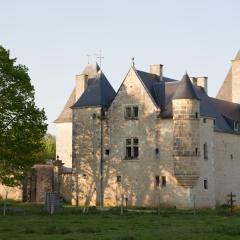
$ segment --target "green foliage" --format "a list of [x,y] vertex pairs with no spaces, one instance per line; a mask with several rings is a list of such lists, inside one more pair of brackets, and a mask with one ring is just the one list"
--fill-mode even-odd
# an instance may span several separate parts
[[45,122],[46,118],[44,110],[35,106],[34,87],[32,86],[30,78],[28,74],[28,70],[25,66],[16,64],[16,59],[11,59],[9,51],[0,46],[0,183],[10,186],[18,185],[32,165],[40,161],[38,155],[44,148],[42,140],[46,132],[47,126]]
[[38,157],[41,162],[44,163],[48,162],[50,160],[55,159],[56,145],[56,143],[55,136],[54,136],[50,134],[46,134],[43,139],[42,142],[43,146],[43,150],[40,152],[39,153]]

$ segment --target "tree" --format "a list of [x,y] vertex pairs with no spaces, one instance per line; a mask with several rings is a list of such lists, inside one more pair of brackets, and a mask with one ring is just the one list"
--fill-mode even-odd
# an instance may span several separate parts
[[56,147],[56,143],[55,136],[54,136],[50,134],[46,134],[43,139],[42,141],[44,146],[43,151],[40,152],[38,158],[39,156],[39,161],[40,159],[42,163],[46,163],[51,160],[55,159]]
[[44,148],[43,141],[42,141],[47,129],[46,118],[44,110],[39,108],[35,105],[34,88],[31,83],[27,68],[23,65],[16,64],[16,58],[11,59],[9,51],[0,46],[0,183],[9,186],[15,186],[20,184],[26,173],[34,164],[40,162],[39,154]]

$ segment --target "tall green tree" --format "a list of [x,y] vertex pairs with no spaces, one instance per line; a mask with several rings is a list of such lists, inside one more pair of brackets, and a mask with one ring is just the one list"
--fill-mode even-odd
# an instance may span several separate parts
[[44,110],[37,107],[35,103],[34,93],[34,88],[28,74],[28,70],[24,65],[16,64],[16,58],[10,58],[10,53],[0,45],[0,183],[10,186],[14,186],[19,184],[28,170],[36,163],[40,162],[39,154],[44,148],[43,141],[42,141],[47,129],[46,118]]

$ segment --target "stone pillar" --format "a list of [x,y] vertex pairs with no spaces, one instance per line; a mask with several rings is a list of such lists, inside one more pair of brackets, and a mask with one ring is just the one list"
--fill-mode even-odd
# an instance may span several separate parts
[[59,160],[59,156],[57,156],[57,158],[53,163],[53,191],[60,193],[61,185],[62,181],[61,183],[61,177],[63,170],[63,165],[64,165],[60,159]]
[[174,169],[174,173],[180,185],[187,187],[193,187],[200,175],[200,165],[199,161],[200,151],[200,135],[199,137],[200,125],[199,117],[200,115],[200,104],[198,100],[192,99],[174,99],[172,105],[173,103],[173,147]]

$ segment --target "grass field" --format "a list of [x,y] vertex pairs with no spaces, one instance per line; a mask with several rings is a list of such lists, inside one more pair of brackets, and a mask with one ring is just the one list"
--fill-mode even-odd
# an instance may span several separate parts
[[160,215],[153,213],[135,213],[137,212],[126,213],[121,217],[119,209],[103,212],[91,209],[88,214],[83,215],[80,208],[66,207],[63,213],[54,215],[48,215],[42,211],[42,206],[27,204],[14,204],[9,205],[12,210],[6,217],[0,215],[0,240],[10,239],[39,240],[55,239],[62,240],[74,240],[81,239],[85,240],[92,239],[121,240],[129,240],[142,239],[146,240],[157,239],[165,239],[169,240],[174,239],[182,240],[191,239],[202,240],[209,239],[213,240],[230,239],[240,239],[240,211],[233,216],[227,216],[227,209],[209,210],[205,210],[197,211],[195,217],[191,211],[183,211],[166,209],[162,209]]

